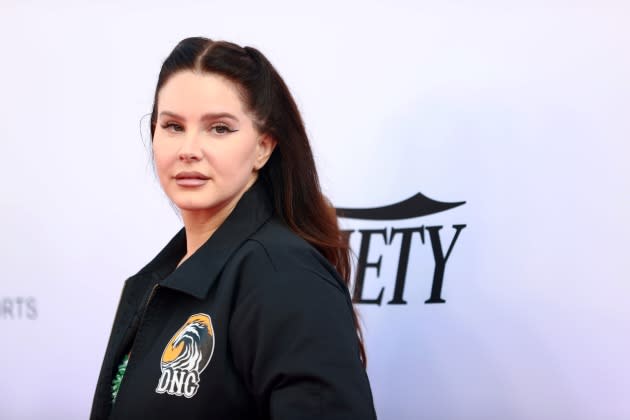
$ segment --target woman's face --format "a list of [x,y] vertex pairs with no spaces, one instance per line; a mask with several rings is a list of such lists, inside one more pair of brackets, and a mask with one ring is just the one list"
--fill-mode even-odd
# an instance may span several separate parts
[[214,74],[183,71],[175,74],[166,82],[158,94],[157,121],[152,144],[156,168],[161,185],[167,196],[183,211],[205,211],[211,216],[224,210],[231,211],[242,195],[256,180],[257,172],[265,163],[273,150],[276,142],[267,136],[261,136],[256,129],[240,98],[236,87],[231,81]]

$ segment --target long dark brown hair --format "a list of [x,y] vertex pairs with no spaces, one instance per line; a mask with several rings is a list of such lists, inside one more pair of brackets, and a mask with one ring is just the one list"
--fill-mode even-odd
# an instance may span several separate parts
[[[253,116],[254,122],[259,133],[269,135],[276,140],[277,144],[269,160],[259,173],[260,179],[272,196],[275,212],[289,228],[317,249],[337,270],[345,284],[349,286],[351,272],[350,251],[347,239],[340,231],[334,208],[322,194],[312,152],[302,119],[295,102],[285,83],[273,66],[257,49],[250,47],[241,47],[233,43],[198,37],[183,39],[164,61],[158,78],[151,118],[151,134],[152,138],[156,128],[158,95],[161,88],[175,73],[186,70],[220,75],[235,83],[248,110]],[[365,368],[366,357],[362,334],[357,315],[353,309],[353,318],[359,341],[360,356]]]

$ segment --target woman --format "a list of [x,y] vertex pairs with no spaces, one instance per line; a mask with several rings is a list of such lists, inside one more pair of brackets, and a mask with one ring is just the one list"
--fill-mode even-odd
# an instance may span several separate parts
[[151,120],[153,158],[160,183],[169,199],[179,208],[185,226],[148,265],[126,281],[104,359],[92,407],[91,419],[370,419],[375,417],[369,382],[365,370],[365,350],[347,286],[350,272],[349,249],[338,227],[334,210],[321,194],[313,157],[298,109],[285,84],[268,60],[257,49],[201,38],[181,40],[163,64],[157,84]]

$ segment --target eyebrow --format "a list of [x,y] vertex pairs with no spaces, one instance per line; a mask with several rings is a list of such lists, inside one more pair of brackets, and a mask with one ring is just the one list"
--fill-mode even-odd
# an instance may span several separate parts
[[[224,118],[228,118],[233,120],[237,122],[239,121],[237,117],[227,112],[219,112],[217,113],[207,113],[202,115],[201,119],[202,121],[209,120]],[[170,117],[185,121],[185,118],[173,112],[169,111],[162,111],[159,115],[160,117],[165,116],[170,116]]]

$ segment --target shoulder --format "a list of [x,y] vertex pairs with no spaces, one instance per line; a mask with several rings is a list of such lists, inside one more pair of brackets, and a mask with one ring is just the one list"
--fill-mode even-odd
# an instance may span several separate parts
[[271,219],[244,243],[232,260],[233,267],[238,273],[235,283],[235,302],[240,311],[265,313],[264,319],[284,319],[289,313],[298,316],[312,309],[326,307],[338,315],[352,319],[352,303],[348,289],[335,269],[318,250],[294,233],[280,221]]
[[320,252],[307,242],[292,231],[278,219],[272,218],[250,237],[240,250],[241,273],[246,277],[265,280],[264,285],[270,286],[277,282],[291,281],[300,284],[304,282],[320,282],[324,285],[335,289],[343,294],[347,293],[347,289],[336,270]]

